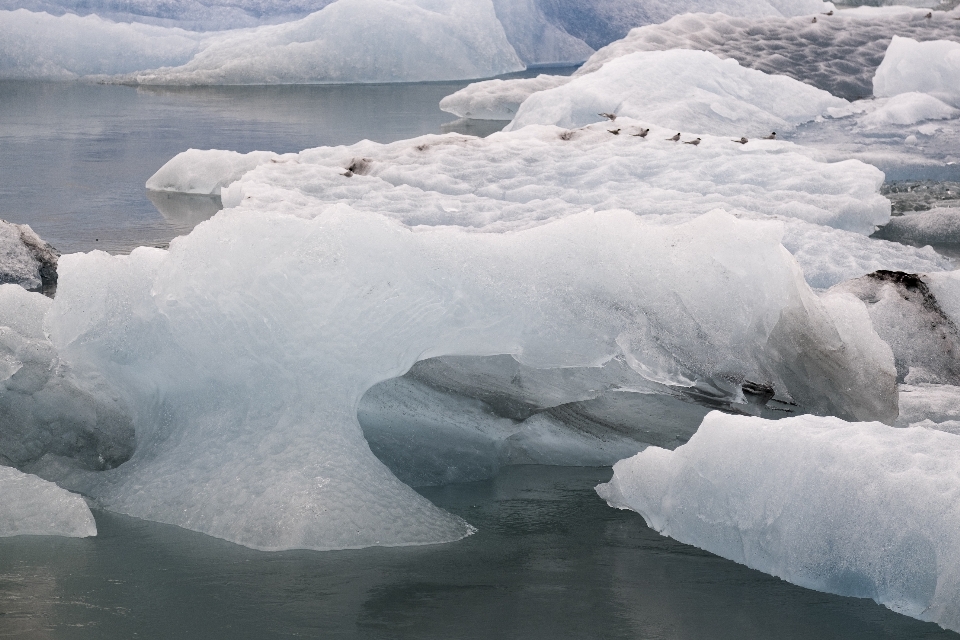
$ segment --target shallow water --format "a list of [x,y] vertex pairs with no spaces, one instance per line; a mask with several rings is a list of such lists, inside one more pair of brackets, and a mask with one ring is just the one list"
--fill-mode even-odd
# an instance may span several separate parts
[[94,539],[0,538],[0,637],[65,639],[144,638],[473,638],[794,639],[956,638],[934,625],[899,616],[869,601],[828,595],[806,590],[665,538],[647,528],[638,514],[609,508],[595,494],[592,487],[610,477],[609,468],[509,467],[495,480],[422,490],[431,500],[471,521],[480,531],[461,542],[446,545],[336,552],[257,552],[177,528],[97,511],[100,535]]
[[[139,88],[105,85],[0,81],[0,218],[28,225],[63,253],[98,249],[125,253],[140,245],[163,246],[198,223],[198,211],[178,203],[161,213],[147,197],[144,182],[171,157],[188,148],[215,148],[246,152],[260,149],[286,153],[323,145],[351,144],[365,138],[384,143],[430,133],[453,131],[486,136],[506,124],[501,122],[461,122],[437,107],[441,98],[465,86],[467,82],[378,85],[219,87],[193,88]],[[551,69],[551,73],[572,73],[573,68]],[[199,213],[210,208],[200,203]]]

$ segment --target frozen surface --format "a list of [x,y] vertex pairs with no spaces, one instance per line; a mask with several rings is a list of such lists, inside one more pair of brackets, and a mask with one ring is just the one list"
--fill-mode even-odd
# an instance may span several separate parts
[[960,107],[960,42],[945,40],[921,42],[908,38],[895,36],[889,46],[882,63],[877,70],[873,82],[875,95],[879,97],[899,96],[903,94],[914,92],[930,95],[955,107]]
[[684,48],[709,51],[723,58],[735,58],[743,66],[774,74],[786,75],[851,100],[872,95],[874,75],[895,35],[920,40],[945,40],[960,41],[960,23],[955,12],[934,12],[931,18],[926,18],[927,10],[902,9],[893,11],[842,10],[831,16],[818,16],[816,24],[808,17],[785,18],[760,16],[740,17],[701,14],[677,16],[668,21],[635,29],[624,38],[601,49],[578,71],[578,75],[590,74],[610,60],[633,52]]
[[255,84],[425,81],[488,77],[524,68],[508,40],[489,0],[458,2],[451,0],[342,0],[296,21],[210,34],[132,23],[113,23],[96,16],[78,17],[69,13],[59,17],[24,11],[0,12],[0,77],[66,79],[98,74],[111,76],[111,81],[145,84]]
[[15,284],[0,285],[0,464],[25,467],[47,456],[68,458],[74,466],[95,470],[115,467],[130,457],[135,445],[134,431],[129,417],[113,392],[95,375],[78,375],[62,360],[43,332],[43,319],[53,302],[39,293],[30,293]]
[[[514,355],[528,367],[544,368],[597,366],[619,356],[647,381],[677,386],[710,385],[736,399],[747,380],[758,383],[814,412],[893,420],[897,412],[892,355],[871,329],[863,305],[855,299],[820,298],[808,288],[791,256],[780,246],[778,224],[739,220],[718,211],[675,225],[656,224],[625,211],[586,212],[513,233],[482,233],[452,225],[413,230],[387,217],[340,205],[326,206],[302,200],[295,216],[251,203],[223,212],[172,243],[169,251],[142,248],[125,257],[95,253],[63,257],[58,295],[46,317],[53,343],[77,370],[100,372],[121,394],[134,416],[138,445],[134,456],[119,468],[98,473],[63,470],[55,464],[38,464],[36,472],[90,495],[111,510],[185,527],[256,548],[330,548],[434,543],[458,539],[471,531],[465,522],[440,511],[395,478],[371,453],[356,419],[362,394],[375,384],[406,372],[418,359],[447,355]],[[553,427],[542,423],[534,435],[541,442],[553,437]]]
[[[385,145],[364,142],[348,147],[317,148],[284,158],[284,163],[266,162],[225,188],[222,200],[227,207],[247,202],[252,206],[292,212],[306,202],[324,205],[345,201],[355,208],[387,213],[409,225],[442,225],[451,223],[486,230],[522,228],[591,208],[598,210],[624,208],[640,215],[665,215],[664,223],[720,207],[747,217],[772,216],[785,221],[784,245],[796,256],[810,285],[821,289],[881,269],[933,272],[952,268],[950,261],[928,248],[917,248],[864,237],[888,220],[889,202],[877,194],[883,174],[859,162],[821,163],[797,152],[805,150],[786,142],[757,140],[741,146],[726,138],[705,137],[697,148],[664,140],[674,132],[654,126],[645,140],[631,135],[643,125],[626,117],[613,124],[597,124],[573,131],[531,126],[516,132],[495,134],[483,140],[453,135],[424,137]],[[166,188],[175,191],[192,189],[194,177],[233,161],[229,152],[207,151],[178,155],[163,168]],[[230,183],[229,177],[210,174],[205,185]],[[290,198],[286,204],[278,198],[281,192]]]
[[80,496],[64,490],[52,483],[5,466],[0,467],[0,537],[23,535],[51,535],[82,538],[96,535],[97,531],[95,522],[89,508]]
[[179,154],[165,164],[147,180],[145,187],[150,191],[202,195],[221,195],[221,189],[240,179],[244,174],[262,164],[275,163],[285,161],[285,157],[272,152],[256,151],[245,154],[232,151],[217,151],[213,153],[204,150],[190,149]]
[[19,78],[53,80],[70,80],[89,75],[126,73],[141,69],[180,65],[186,63],[209,42],[209,36],[180,29],[138,24],[115,23],[94,15],[81,17],[71,14],[55,17],[45,13],[34,13],[22,10],[0,12],[0,78]]
[[19,225],[0,220],[0,284],[17,284],[28,290],[41,290],[45,285],[54,286],[57,280],[56,266],[59,254],[54,248],[44,241],[27,225]]
[[784,132],[824,114],[829,108],[841,108],[847,105],[846,101],[787,77],[770,75],[741,66],[733,59],[722,60],[709,52],[681,50],[630,53],[613,59],[595,72],[578,76],[567,84],[531,95],[522,105],[507,130],[515,130],[531,124],[551,124],[569,128],[582,126],[603,120],[599,113],[609,113],[629,117],[682,131],[720,135],[756,137],[775,131]]
[[[826,164],[805,157],[790,143],[762,140],[739,146],[726,137],[704,136],[698,148],[665,140],[674,132],[653,125],[647,139],[631,136],[644,125],[624,117],[612,125],[595,125],[571,131],[537,125],[480,139],[456,135],[429,136],[383,145],[365,141],[348,147],[323,147],[304,151],[282,163],[266,162],[222,190],[224,206],[246,205],[295,213],[307,203],[330,205],[341,201],[361,210],[387,213],[409,225],[457,225],[489,230],[522,228],[590,209],[628,209],[638,214],[695,215],[720,207],[753,215],[781,216],[866,234],[889,219],[889,202],[877,193],[883,175],[874,168],[856,161]],[[213,167],[229,153],[212,151],[192,154],[190,163],[174,159],[165,178],[169,190],[187,190],[192,179],[191,162]]]
[[654,447],[616,465],[611,483],[598,486],[598,493],[613,506],[638,511],[652,528],[674,538],[805,587],[851,596],[870,598],[900,613],[960,631],[960,574],[955,554],[960,546],[960,437],[927,428],[896,429],[877,423],[847,423],[839,419],[805,416],[775,421],[713,413],[707,416],[699,430],[687,444],[672,452]]
[[541,5],[546,4],[538,0],[494,0],[494,7],[508,39],[525,65],[581,63],[594,53],[594,49],[581,39],[571,35],[560,25],[547,18]]
[[936,429],[960,435],[960,386],[925,383],[918,383],[910,385],[901,385],[899,397],[900,414],[895,425],[905,427],[912,426]]
[[444,98],[440,103],[440,108],[445,111],[463,117],[476,119],[507,120],[513,119],[522,102],[534,93],[557,87],[569,82],[569,78],[565,76],[541,74],[535,78],[527,78],[503,80],[497,79],[473,83],[461,90]]

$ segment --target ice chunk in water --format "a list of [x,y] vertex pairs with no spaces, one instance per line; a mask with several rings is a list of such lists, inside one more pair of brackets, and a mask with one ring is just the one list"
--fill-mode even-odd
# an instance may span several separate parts
[[118,388],[134,414],[138,444],[134,457],[115,470],[58,477],[61,482],[95,497],[108,509],[189,528],[261,549],[302,547],[319,549],[442,542],[457,539],[471,531],[466,522],[440,511],[394,477],[370,452],[356,418],[362,394],[378,382],[403,374],[419,359],[436,356],[513,354],[528,367],[596,366],[622,354],[636,371],[650,380],[701,381],[738,392],[740,380],[758,381],[813,411],[894,420],[897,400],[891,354],[872,332],[865,310],[822,300],[809,290],[790,255],[780,246],[777,224],[741,221],[718,211],[679,225],[657,225],[626,211],[584,212],[518,232],[482,233],[450,225],[413,230],[387,217],[338,205],[322,207],[302,199],[300,216],[242,207],[222,212],[164,250],[140,248],[128,256],[73,255],[62,258],[60,289],[46,320],[59,351],[79,371],[97,371]]
[[6,466],[0,467],[0,537],[23,535],[51,535],[71,537],[86,537],[95,536],[97,532],[95,521],[83,498],[35,476],[26,474]]
[[942,40],[922,42],[902,37],[894,37],[873,80],[874,94],[879,97],[890,97],[912,92],[916,92],[928,94],[955,107],[960,107],[960,42]]
[[55,287],[57,280],[56,268],[59,254],[53,247],[44,241],[27,225],[19,225],[0,220],[0,284],[10,283],[19,285],[26,289],[38,291]]
[[579,76],[567,84],[531,95],[522,105],[507,130],[515,130],[531,124],[553,124],[571,129],[603,120],[599,113],[609,113],[633,118],[681,131],[752,138],[775,131],[788,131],[823,114],[829,109],[846,106],[846,101],[793,79],[770,75],[741,66],[733,59],[722,60],[709,52],[679,50],[633,53],[613,59],[595,72]]
[[439,105],[442,110],[463,117],[475,119],[510,120],[514,117],[522,102],[531,95],[537,92],[557,87],[569,82],[570,77],[542,74],[534,78],[525,78],[505,80],[497,79],[472,83],[463,89],[445,97]]
[[877,423],[847,423],[837,419],[804,416],[775,421],[711,413],[688,443],[673,452],[653,447],[614,466],[614,478],[597,491],[612,506],[635,510],[658,532],[802,586],[843,595],[871,598],[897,612],[960,631],[960,575],[957,551],[960,547],[960,436],[922,428],[896,429]]

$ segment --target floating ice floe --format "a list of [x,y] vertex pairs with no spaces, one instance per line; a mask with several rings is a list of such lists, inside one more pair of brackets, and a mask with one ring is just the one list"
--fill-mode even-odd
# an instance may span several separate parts
[[[649,383],[682,387],[711,386],[727,398],[741,398],[748,381],[810,411],[892,421],[896,416],[895,370],[889,349],[873,332],[863,304],[851,296],[818,296],[808,288],[792,258],[779,244],[779,225],[710,213],[676,225],[647,221],[627,211],[584,212],[520,231],[484,232],[454,224],[413,229],[387,217],[340,204],[331,206],[301,200],[296,212],[244,207],[222,212],[164,250],[141,248],[126,257],[95,253],[62,257],[58,296],[44,319],[59,353],[77,372],[95,372],[120,393],[137,427],[137,451],[122,467],[99,472],[72,470],[42,460],[32,467],[39,474],[93,497],[107,509],[173,524],[261,549],[304,548],[321,549],[444,542],[470,533],[465,522],[439,510],[394,477],[371,453],[357,421],[357,408],[368,388],[406,372],[417,360],[448,355],[513,355],[525,366],[537,368],[597,367],[617,356]],[[528,426],[520,443],[562,441],[545,459],[564,459],[574,442],[557,421]],[[275,188],[288,205],[296,201],[286,189]]]
[[839,419],[805,416],[774,421],[715,413],[708,415],[691,441],[672,452],[653,447],[615,465],[613,480],[598,487],[598,493],[613,506],[638,511],[650,526],[663,534],[805,587],[848,596],[871,598],[897,612],[960,631],[960,573],[955,556],[960,545],[960,437],[931,429],[890,427],[877,423],[846,423]]
[[[771,74],[785,75],[850,100],[872,96],[874,74],[884,57],[887,47],[895,35],[922,40],[942,39],[960,41],[960,21],[954,20],[958,13],[934,12],[929,20],[926,11],[905,8],[870,11],[865,9],[837,11],[833,16],[820,16],[815,24],[809,16],[786,18],[755,12],[738,17],[720,14],[696,14],[678,15],[662,23],[640,27],[599,50],[574,74],[575,78],[593,73],[611,60],[639,51],[686,49],[709,51],[722,58],[736,59],[741,65]],[[504,118],[503,113],[515,113],[524,99],[548,85],[559,85],[572,80],[561,76],[541,79],[538,84],[513,79],[496,85],[471,85],[445,99],[443,109],[463,117],[470,112],[474,118]],[[499,105],[487,115],[489,105]]]
[[[950,262],[929,248],[921,249],[865,237],[889,220],[890,203],[877,192],[884,176],[862,162],[821,163],[799,153],[803,149],[786,142],[757,140],[741,146],[728,137],[702,136],[698,147],[665,140],[676,132],[623,117],[615,122],[571,130],[534,126],[481,139],[456,135],[430,136],[384,145],[365,141],[348,147],[325,147],[282,156],[250,155],[243,159],[229,151],[188,151],[173,158],[147,184],[173,192],[212,192],[221,187],[224,205],[299,213],[307,203],[325,207],[341,201],[357,209],[384,213],[411,225],[457,225],[487,230],[524,228],[585,210],[627,209],[637,214],[681,219],[720,207],[743,216],[775,217],[785,222],[784,243],[800,263],[810,284],[821,289],[880,269],[932,272],[953,268]],[[232,183],[238,172],[229,167],[248,167],[248,160],[263,163]],[[646,138],[632,135],[649,128]]]
[[53,302],[39,293],[30,293],[15,284],[0,285],[0,463],[25,468],[45,457],[69,460],[71,465],[84,469],[97,470],[116,467],[131,456],[136,442],[134,430],[125,408],[94,373],[80,377],[61,359],[44,333],[43,319]]
[[0,537],[24,535],[50,535],[82,538],[97,535],[96,525],[89,508],[81,496],[69,492],[52,483],[9,467],[0,465]]
[[824,115],[828,109],[845,107],[848,103],[823,91],[784,76],[770,75],[741,66],[733,59],[722,60],[709,52],[682,50],[633,53],[613,59],[595,72],[578,77],[558,87],[535,93],[525,100],[506,130],[515,130],[531,124],[550,124],[571,128],[582,126],[602,120],[600,113],[609,113],[654,123],[668,128],[719,135],[752,137],[793,130],[798,125]]
[[889,97],[912,93],[928,94],[955,107],[960,107],[960,42],[941,40],[923,42],[895,36],[889,46],[873,80],[874,94],[879,97]]

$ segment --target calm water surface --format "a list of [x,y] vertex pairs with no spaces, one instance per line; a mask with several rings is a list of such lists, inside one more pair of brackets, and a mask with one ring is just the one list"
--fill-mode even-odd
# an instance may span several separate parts
[[[469,83],[453,82],[398,85],[371,85],[175,88],[139,88],[91,84],[0,81],[0,219],[29,224],[45,239],[64,253],[97,249],[125,253],[140,245],[163,245],[198,223],[196,208],[166,207],[163,216],[146,196],[145,181],[174,155],[189,148],[294,152],[317,146],[351,144],[363,139],[386,142],[450,130],[484,136],[503,127],[504,122],[459,122],[438,108],[441,99]],[[573,68],[552,69],[551,72],[572,73]]]
[[97,511],[99,537],[91,539],[19,538],[0,539],[0,637],[40,639],[193,638],[536,639],[583,638],[730,640],[779,639],[852,640],[957,638],[936,626],[902,617],[869,601],[833,596],[802,589],[663,537],[647,528],[638,514],[608,508],[592,489],[610,477],[610,469],[510,467],[494,480],[422,490],[429,499],[473,523],[480,531],[461,542],[444,545],[333,552],[257,552],[184,530]]

